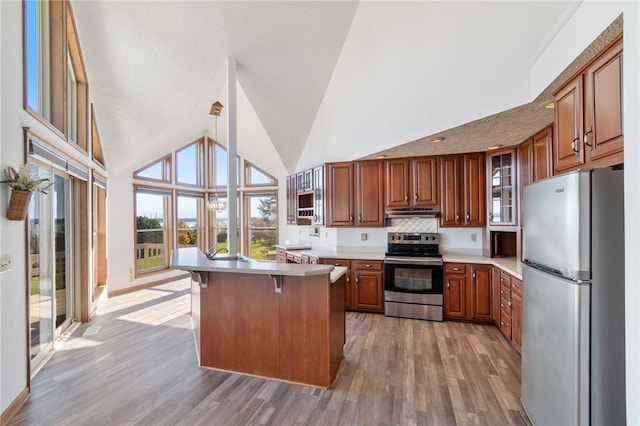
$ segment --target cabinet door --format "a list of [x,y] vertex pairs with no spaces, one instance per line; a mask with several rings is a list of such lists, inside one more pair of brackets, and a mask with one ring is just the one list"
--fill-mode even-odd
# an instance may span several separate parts
[[346,275],[345,298],[345,309],[354,309],[353,296],[353,285],[351,265],[351,261],[343,259],[321,259],[320,263],[328,265],[347,267]]
[[479,321],[493,321],[493,309],[492,284],[491,280],[492,274],[492,269],[490,265],[472,265],[471,296],[471,307],[472,305],[471,319]]
[[382,280],[382,272],[376,271],[355,270],[354,274],[355,278],[354,294],[355,296],[355,309],[377,312],[384,312],[384,304]]
[[409,195],[412,205],[417,206],[438,206],[438,182],[437,157],[422,157],[411,160],[411,191]]
[[385,226],[384,210],[384,184],[383,161],[363,161],[355,163],[356,171],[356,208],[357,216],[355,219],[355,225],[363,227],[381,227]]
[[555,95],[555,108],[554,155],[554,173],[584,164],[584,150],[581,141],[581,134],[583,126],[582,102],[582,83],[583,79],[582,74],[572,80]]
[[402,159],[386,160],[386,207],[409,207],[409,161]]
[[464,184],[462,192],[464,200],[464,217],[461,219],[465,226],[474,227],[480,227],[484,226],[485,220],[485,177],[484,154],[480,153],[473,154],[464,154]]
[[521,354],[522,336],[522,282],[512,277],[511,307],[511,318],[512,322],[511,331],[511,335],[512,342],[517,351]]
[[552,127],[548,127],[537,134],[533,138],[533,157],[532,182],[534,182],[552,176],[552,144],[553,134]]
[[441,226],[458,226],[460,218],[459,179],[460,179],[459,166],[459,156],[455,155],[450,155],[446,156],[442,156],[440,162],[441,180],[440,178],[441,188],[441,209],[440,222]]
[[505,152],[495,153],[491,154],[487,163],[491,169],[489,173],[490,182],[489,187],[490,192],[489,197],[489,220],[491,225],[512,225],[516,224],[515,177],[515,150],[512,149]]
[[492,290],[493,296],[492,295],[493,311],[493,319],[496,325],[500,326],[500,312],[501,290],[500,281],[501,273],[500,269],[494,266],[491,271],[492,276],[491,277]]
[[623,129],[622,64],[622,40],[619,40],[588,67],[585,73],[585,127],[584,142],[586,147],[588,159],[592,161],[623,151]]
[[446,282],[444,288],[444,317],[455,319],[466,319],[466,275],[447,275],[445,280]]
[[316,225],[324,225],[324,166],[318,166],[313,169],[313,183],[314,199],[313,203],[314,211],[313,223]]
[[353,170],[353,164],[349,162],[343,162],[341,163],[329,163],[326,165],[328,197],[326,206],[328,226],[353,226],[354,222],[353,218],[354,202],[353,185],[354,181]]
[[287,209],[287,224],[295,224],[297,215],[297,192],[296,175],[291,175],[286,177],[286,187]]

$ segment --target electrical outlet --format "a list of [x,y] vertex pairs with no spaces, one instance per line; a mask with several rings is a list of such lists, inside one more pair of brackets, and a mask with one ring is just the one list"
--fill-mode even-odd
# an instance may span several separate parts
[[0,258],[0,273],[6,272],[11,270],[12,260],[11,255],[2,255]]
[[367,233],[361,233],[360,235],[361,241],[366,241],[368,237]]
[[471,242],[476,242],[477,240],[477,234],[473,233],[472,235],[471,233]]

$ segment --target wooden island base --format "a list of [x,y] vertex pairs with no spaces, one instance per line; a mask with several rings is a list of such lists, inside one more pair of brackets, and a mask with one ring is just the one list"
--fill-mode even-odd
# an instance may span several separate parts
[[[342,276],[331,284],[329,274],[305,276],[279,276],[275,278],[267,274],[224,272],[208,272],[207,287],[201,287],[195,280],[192,285],[192,319],[200,366],[325,388],[329,388],[335,379],[342,359],[345,340],[345,322],[344,299],[346,276]],[[276,280],[281,280],[281,292],[276,292]]]

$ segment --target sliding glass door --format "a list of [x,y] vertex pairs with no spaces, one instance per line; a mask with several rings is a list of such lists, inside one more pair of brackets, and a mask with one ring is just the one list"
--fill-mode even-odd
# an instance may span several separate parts
[[30,308],[30,331],[32,368],[37,366],[51,348],[55,340],[69,325],[73,316],[73,271],[72,253],[73,223],[71,215],[72,197],[72,185],[69,176],[55,173],[49,168],[42,166],[34,166],[40,177],[47,178],[53,183],[47,194],[34,193],[30,204],[28,221],[29,233]]

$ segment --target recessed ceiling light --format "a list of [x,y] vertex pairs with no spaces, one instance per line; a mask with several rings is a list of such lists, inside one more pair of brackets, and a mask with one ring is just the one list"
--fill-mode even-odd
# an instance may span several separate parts
[[429,139],[429,142],[432,143],[438,143],[443,141],[444,139],[445,141],[445,137],[437,137],[435,138]]
[[547,109],[553,109],[555,108],[555,104],[554,102],[550,102],[544,105],[546,106],[543,106]]
[[379,155],[374,158],[378,159],[382,159],[387,158],[387,155],[381,154],[383,155]]
[[495,145],[487,148],[488,151],[498,149],[504,146],[505,145],[499,144],[497,145]]

